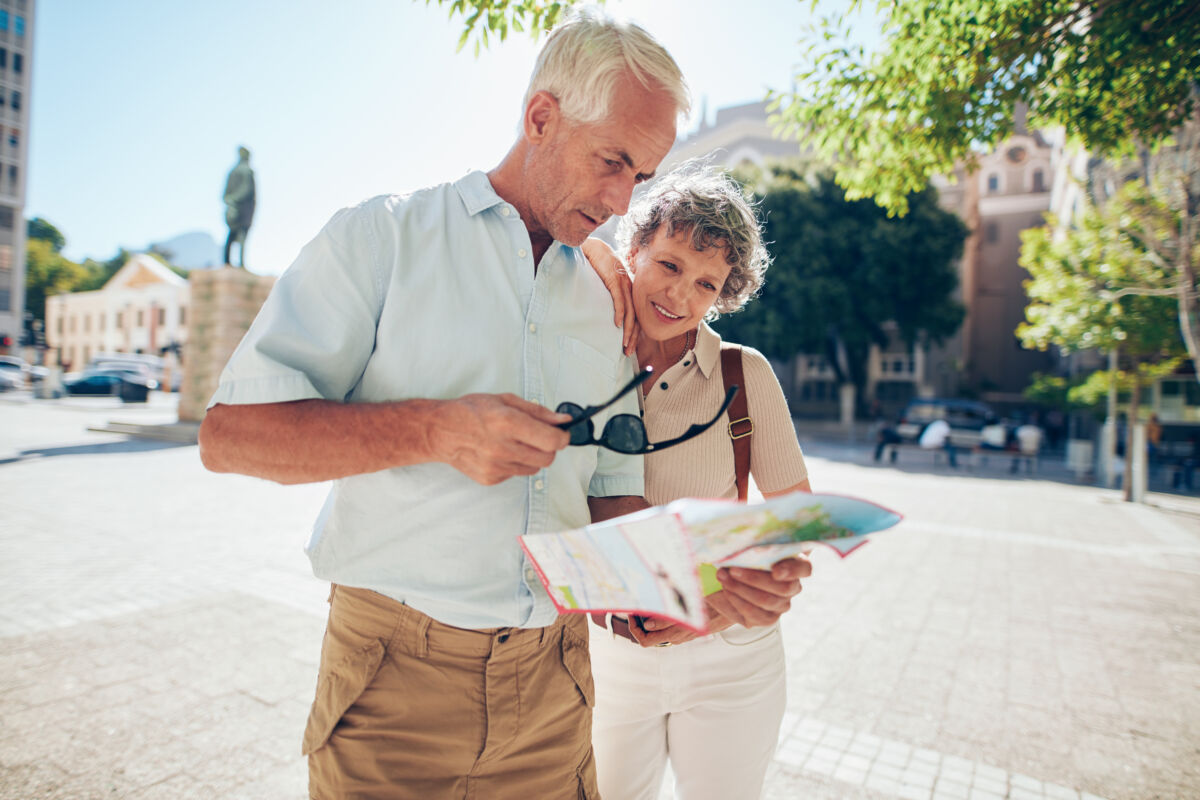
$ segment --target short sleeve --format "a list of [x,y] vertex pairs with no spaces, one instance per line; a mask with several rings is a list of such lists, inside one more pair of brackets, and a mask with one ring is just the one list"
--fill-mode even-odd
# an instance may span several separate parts
[[379,238],[390,212],[379,198],[339,212],[303,250],[274,286],[269,297],[223,371],[218,388],[209,404],[255,404],[319,398],[343,402],[358,382],[373,352],[384,284],[379,261]]
[[[637,497],[644,496],[643,456],[621,454],[603,447],[598,447],[597,466],[589,486],[588,495],[594,497],[632,496]],[[636,389],[624,397],[614,407],[612,413],[640,416]],[[633,378],[634,360],[624,357],[618,377],[620,386]]]
[[785,490],[805,480],[809,475],[797,438],[785,397],[770,364],[762,354],[751,348],[743,347],[743,372],[747,387],[748,411],[754,425],[754,434],[751,438],[751,472],[760,491],[767,493]]

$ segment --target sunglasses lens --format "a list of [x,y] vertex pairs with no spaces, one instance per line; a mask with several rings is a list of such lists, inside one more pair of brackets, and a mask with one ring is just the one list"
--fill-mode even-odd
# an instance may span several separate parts
[[[592,430],[591,419],[572,425],[568,428],[571,445],[576,446],[587,444],[592,438]],[[572,402],[563,402],[556,408],[556,412],[569,415],[576,420],[585,414],[583,408]]]
[[642,452],[647,444],[646,433],[643,423],[639,418],[631,415],[624,414],[612,417],[606,425],[601,439],[604,445],[617,452],[633,454]]

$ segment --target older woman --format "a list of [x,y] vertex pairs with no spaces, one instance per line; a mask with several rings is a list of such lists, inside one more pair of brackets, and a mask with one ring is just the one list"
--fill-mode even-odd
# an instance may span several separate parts
[[[759,797],[786,703],[784,654],[778,625],[748,629],[717,615],[710,623],[710,635],[699,637],[667,623],[647,622],[643,633],[636,623],[609,620],[613,634],[593,633],[591,649],[597,693],[593,735],[601,792],[607,800],[656,800],[668,759],[675,775],[676,797],[685,800]],[[643,385],[644,422],[651,442],[676,437],[721,406],[724,393],[720,338],[705,322],[740,308],[757,292],[769,261],[755,213],[738,186],[727,175],[693,163],[660,178],[623,219],[618,234],[618,249],[626,258],[632,283],[614,294],[631,305],[640,328],[635,351],[640,366],[654,366],[654,380]],[[765,497],[809,488],[807,472],[782,391],[766,359],[754,349],[742,348],[743,382],[753,427],[750,471]],[[655,505],[683,497],[738,498],[734,453],[728,426],[721,424],[676,447],[645,456],[645,497]],[[619,264],[605,245],[590,239],[584,250],[611,289],[618,286]],[[637,642],[621,636],[632,629]]]

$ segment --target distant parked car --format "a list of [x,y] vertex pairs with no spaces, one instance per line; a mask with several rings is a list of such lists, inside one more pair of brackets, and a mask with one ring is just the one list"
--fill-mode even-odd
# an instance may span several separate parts
[[117,369],[92,370],[64,379],[63,388],[70,395],[119,395],[123,400],[144,401],[148,392],[157,387],[157,381],[148,377],[138,369]]
[[26,379],[34,383],[38,383],[49,373],[45,367],[31,365],[22,358],[15,356],[0,356],[0,372],[11,374],[19,374],[24,382]]
[[19,372],[6,369],[0,369],[0,392],[15,390],[23,388],[25,383],[23,375]]
[[895,429],[904,442],[916,442],[924,428],[935,419],[943,419],[950,425],[950,441],[955,446],[968,448],[978,446],[981,440],[981,431],[988,421],[996,416],[991,407],[982,402],[950,398],[924,398],[911,401],[904,411]]

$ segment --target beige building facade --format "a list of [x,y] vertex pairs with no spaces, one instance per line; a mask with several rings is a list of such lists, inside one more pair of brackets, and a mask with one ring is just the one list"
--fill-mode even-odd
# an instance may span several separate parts
[[187,317],[190,294],[189,283],[150,255],[136,254],[99,290],[56,295],[46,299],[47,363],[74,370],[82,369],[97,353],[140,353],[160,355],[165,348],[185,345],[187,337]]

